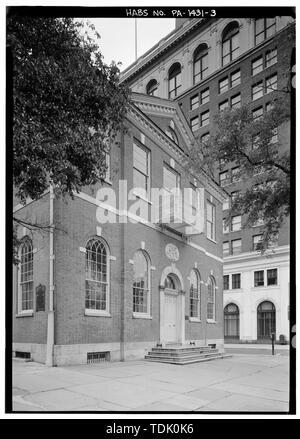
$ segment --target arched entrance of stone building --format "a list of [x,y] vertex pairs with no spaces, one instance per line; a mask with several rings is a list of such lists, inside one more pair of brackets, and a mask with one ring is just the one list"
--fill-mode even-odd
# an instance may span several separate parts
[[184,343],[184,330],[185,300],[183,286],[183,280],[181,275],[178,270],[173,267],[168,267],[163,271],[160,286],[160,340],[161,344]]
[[265,301],[260,303],[257,309],[257,338],[260,340],[267,339],[269,342],[271,333],[276,333],[276,310],[274,304],[270,301]]
[[240,318],[239,307],[233,303],[230,303],[225,307],[224,312],[224,337],[227,341],[232,339],[237,341],[240,337]]

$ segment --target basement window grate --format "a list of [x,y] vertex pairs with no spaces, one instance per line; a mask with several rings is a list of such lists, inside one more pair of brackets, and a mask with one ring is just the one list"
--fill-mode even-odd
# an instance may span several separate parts
[[31,356],[30,352],[15,351],[15,357],[17,358],[30,359],[31,357]]
[[90,352],[92,353],[87,353],[87,364],[105,362],[109,362],[110,360],[110,352]]

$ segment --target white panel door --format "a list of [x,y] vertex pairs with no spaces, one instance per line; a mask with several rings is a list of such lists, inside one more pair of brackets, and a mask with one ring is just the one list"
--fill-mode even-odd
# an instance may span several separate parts
[[164,319],[165,325],[165,338],[166,342],[176,342],[178,337],[177,334],[177,294],[165,294]]

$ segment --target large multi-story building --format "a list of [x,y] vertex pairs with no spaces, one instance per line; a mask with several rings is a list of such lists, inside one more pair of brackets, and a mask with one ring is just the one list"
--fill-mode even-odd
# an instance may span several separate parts
[[[16,355],[30,355],[33,360],[51,365],[82,363],[104,360],[116,361],[144,357],[148,350],[158,344],[164,347],[167,343],[185,345],[214,345],[223,350],[222,247],[222,204],[225,192],[217,184],[205,175],[191,176],[183,167],[185,151],[195,140],[179,106],[175,101],[144,95],[133,94],[130,108],[125,121],[126,131],[120,134],[111,148],[106,182],[93,187],[87,187],[73,197],[56,197],[51,186],[38,201],[29,200],[25,205],[15,202],[14,215],[25,224],[17,229],[21,243],[19,253],[20,264],[14,268],[13,315],[13,349]],[[190,189],[176,211],[172,196],[169,205],[162,204],[162,197],[156,198],[152,189],[162,189],[168,194],[172,188]],[[31,230],[27,223],[50,226],[50,230]],[[194,215],[187,216],[183,213],[187,205]]]
[[[168,35],[123,72],[122,80],[129,84],[133,91],[174,101],[178,103],[196,138],[204,141],[214,130],[214,116],[227,107],[236,108],[245,104],[252,110],[254,119],[264,114],[277,93],[288,85],[291,59],[294,19],[288,16],[278,16],[268,18],[176,19],[176,29]],[[236,214],[229,227],[224,223],[223,234],[224,282],[224,322],[225,340],[239,340],[245,342],[256,342],[268,340],[271,333],[275,331],[277,341],[281,335],[289,339],[289,225],[287,220],[281,228],[276,245],[262,254],[257,248],[262,235],[262,223],[250,228],[242,228],[246,218]],[[239,163],[232,163],[218,169],[216,177],[229,196],[223,203],[223,215],[224,219],[232,201],[242,188],[243,183],[239,179]],[[279,127],[272,141],[279,142],[281,148],[290,148],[289,122]],[[256,172],[261,174],[262,181],[267,179],[263,168]]]

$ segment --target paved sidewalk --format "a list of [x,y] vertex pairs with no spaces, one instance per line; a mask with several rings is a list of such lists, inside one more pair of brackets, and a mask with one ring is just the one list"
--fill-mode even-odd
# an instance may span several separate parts
[[[271,343],[269,344],[250,344],[226,343],[225,346],[226,353],[237,354],[246,354],[267,355],[271,355],[272,351],[272,347]],[[288,345],[280,345],[276,344],[274,347],[274,351],[275,355],[280,354],[278,355],[285,356],[289,356],[289,352],[290,346]]]
[[289,357],[278,355],[274,356],[249,354],[244,355],[238,354],[231,358],[187,365],[183,366],[142,361],[133,361],[122,363],[109,363],[50,368],[37,363],[13,360],[13,411],[75,411],[126,412],[130,411],[155,412],[165,411],[170,412],[201,411],[287,412],[289,398],[288,385],[289,373],[288,375]]

